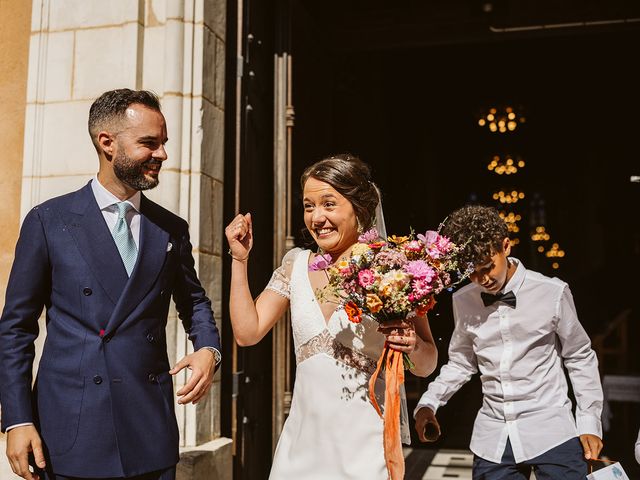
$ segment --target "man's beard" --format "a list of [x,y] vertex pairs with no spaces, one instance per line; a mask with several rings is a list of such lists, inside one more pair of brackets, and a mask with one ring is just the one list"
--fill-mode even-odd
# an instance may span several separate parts
[[149,165],[160,164],[158,160],[151,160],[141,163],[137,163],[127,156],[121,149],[117,156],[113,158],[113,169],[115,174],[118,179],[132,188],[139,191],[152,189],[159,184],[159,177],[152,178],[146,177],[143,171],[149,167]]

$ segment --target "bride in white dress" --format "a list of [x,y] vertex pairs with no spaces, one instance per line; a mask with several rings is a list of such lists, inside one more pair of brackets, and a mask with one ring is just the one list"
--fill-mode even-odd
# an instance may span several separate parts
[[[235,338],[240,346],[253,345],[262,339],[290,307],[297,367],[291,408],[276,449],[270,476],[271,480],[315,479],[322,480],[354,479],[383,480],[388,478],[383,449],[383,423],[368,399],[368,382],[386,342],[394,349],[408,353],[415,365],[412,373],[422,376],[430,374],[436,366],[437,354],[427,319],[416,317],[381,330],[373,319],[364,318],[360,324],[350,323],[343,309],[336,309],[336,303],[318,301],[314,292],[328,283],[323,271],[309,271],[309,263],[317,256],[310,251],[296,248],[287,253],[266,288],[254,302],[247,282],[247,265],[253,240],[250,214],[237,216],[225,230],[233,260],[230,299],[230,314]],[[351,155],[339,155],[318,162],[307,169],[301,177],[305,225],[320,249],[331,256],[332,264],[348,256],[360,233],[375,225],[379,194],[371,180],[368,166]],[[401,421],[403,443],[409,442],[408,423],[405,405]],[[376,390],[377,401],[382,405],[384,400],[384,382],[378,379]]]

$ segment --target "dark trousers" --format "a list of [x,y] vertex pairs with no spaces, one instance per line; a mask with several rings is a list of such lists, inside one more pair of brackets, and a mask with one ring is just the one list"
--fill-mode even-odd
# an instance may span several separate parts
[[80,477],[69,477],[56,474],[46,473],[45,472],[44,477],[41,473],[41,479],[46,480],[175,480],[176,472],[176,467],[171,467],[171,468],[164,470],[152,472],[138,476],[130,477],[107,478],[101,479],[87,479]]
[[532,469],[535,474],[537,480],[584,480],[587,474],[587,464],[584,459],[582,445],[577,437],[547,451],[539,456],[521,463],[516,463],[513,454],[512,448],[509,439],[500,463],[493,463],[474,455],[472,479],[477,480],[529,480]]

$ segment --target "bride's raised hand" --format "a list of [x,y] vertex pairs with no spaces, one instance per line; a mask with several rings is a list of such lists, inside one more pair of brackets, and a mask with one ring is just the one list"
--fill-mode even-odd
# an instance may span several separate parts
[[253,244],[252,225],[251,213],[247,213],[246,215],[239,214],[233,219],[225,229],[225,233],[229,246],[229,252],[233,259],[240,261],[244,261],[248,260],[249,254]]

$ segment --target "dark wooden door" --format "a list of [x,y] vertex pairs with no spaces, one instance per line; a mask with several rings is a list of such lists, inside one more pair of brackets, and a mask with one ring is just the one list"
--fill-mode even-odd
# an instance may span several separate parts
[[[275,0],[238,0],[227,3],[227,52],[225,146],[225,221],[229,222],[238,212],[244,213],[251,212],[253,220],[254,243],[249,262],[249,283],[254,298],[265,288],[273,269],[273,94],[275,23],[274,18]],[[253,347],[238,347],[234,342],[228,314],[228,306],[225,300],[223,340],[226,357],[230,360],[224,363],[223,382],[222,434],[234,439],[234,480],[267,479],[272,457],[272,348],[271,333]],[[230,259],[225,257],[223,299],[229,298]]]

